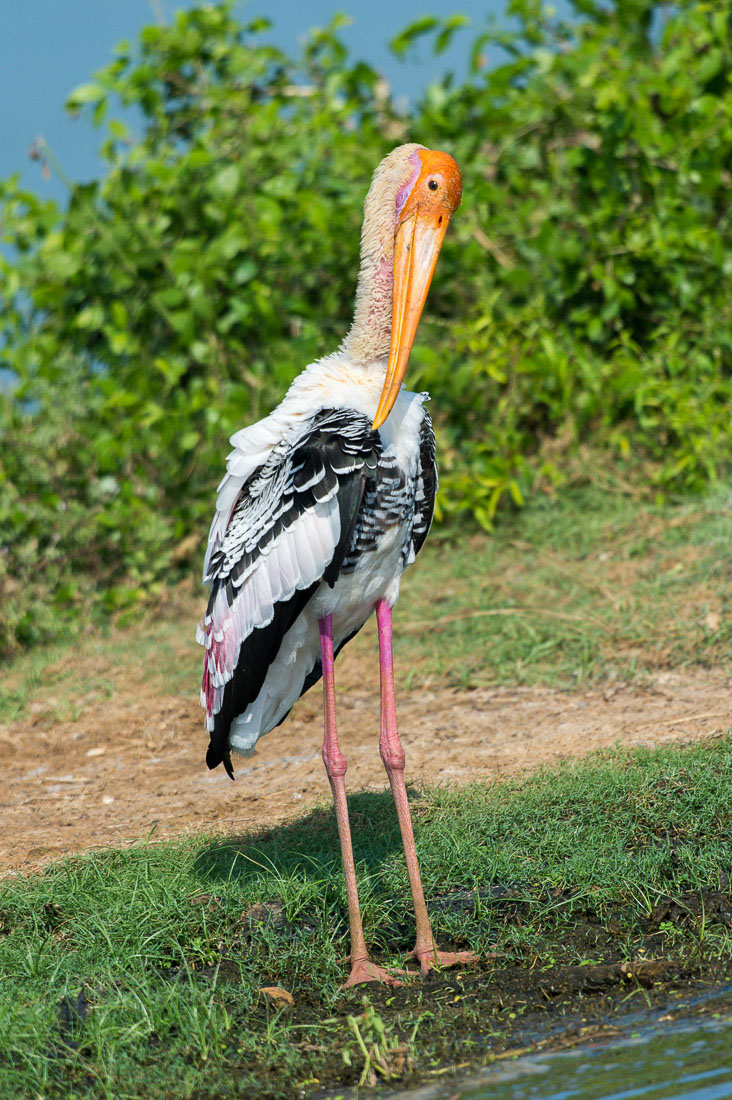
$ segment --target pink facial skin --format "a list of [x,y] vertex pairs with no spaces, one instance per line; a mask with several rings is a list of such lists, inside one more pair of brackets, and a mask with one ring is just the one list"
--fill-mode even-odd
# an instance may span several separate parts
[[422,165],[418,150],[411,154],[409,159],[413,166],[413,170],[409,180],[397,193],[396,200],[396,218],[398,218],[419,176]]

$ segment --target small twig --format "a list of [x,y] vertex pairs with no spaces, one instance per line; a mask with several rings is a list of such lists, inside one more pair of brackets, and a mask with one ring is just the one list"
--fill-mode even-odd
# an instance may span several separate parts
[[371,1068],[371,1054],[367,1048],[361,1034],[355,1017],[348,1015],[347,1021],[351,1030],[355,1037],[364,1057],[364,1068],[359,1083],[359,1088],[362,1087],[369,1077]]
[[536,552],[538,557],[550,561],[553,567],[559,572],[573,580],[578,581],[586,586],[599,592],[611,605],[615,611],[621,611],[621,606],[616,596],[602,584],[589,578],[578,576],[575,570],[565,565],[559,560],[558,556],[547,550],[538,550],[533,544],[514,539],[510,544],[519,550]]
[[720,712],[706,712],[683,717],[643,723],[635,729],[637,730],[654,726],[670,726],[682,724],[714,718],[728,718],[732,717],[732,709],[728,709]]
[[151,9],[154,17],[158,25],[165,28],[167,25],[164,11],[161,0],[149,0]]
[[[669,530],[688,525],[704,514],[704,509],[696,509],[688,514],[676,517],[671,520],[657,524],[641,532],[643,539],[652,541]],[[635,524],[633,530],[614,544],[613,549],[618,550],[639,537],[639,531],[638,524]]]
[[475,226],[473,230],[472,234],[477,243],[492,255],[500,265],[507,270],[512,270],[515,266],[515,262],[496,242],[489,238],[479,226]]
[[505,616],[532,614],[587,624],[588,618],[561,612],[545,609],[516,607],[510,608],[489,609],[469,612],[444,617],[440,619],[411,621],[400,624],[400,630],[405,631],[429,628],[438,629],[447,624],[461,621],[478,617]]

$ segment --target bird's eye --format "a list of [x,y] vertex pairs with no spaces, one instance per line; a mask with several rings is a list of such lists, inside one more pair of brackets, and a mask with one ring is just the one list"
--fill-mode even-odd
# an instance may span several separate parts
[[436,191],[438,188],[438,182],[434,179],[430,179],[428,183],[429,190]]

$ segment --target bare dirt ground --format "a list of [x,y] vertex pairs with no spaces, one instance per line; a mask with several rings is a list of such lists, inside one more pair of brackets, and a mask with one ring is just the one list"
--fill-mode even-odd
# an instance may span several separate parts
[[[209,773],[204,762],[206,739],[197,699],[144,686],[144,679],[118,684],[111,699],[90,698],[74,721],[60,721],[39,703],[32,706],[30,715],[0,730],[0,764],[2,768],[0,872],[30,869],[57,857],[96,847],[115,846],[153,834],[156,839],[188,832],[233,831],[281,823],[330,796],[320,756],[321,698],[317,687],[301,700],[283,726],[261,741],[253,758],[234,758],[238,781],[231,784],[221,768]],[[732,726],[732,676],[722,671],[663,671],[645,683],[569,693],[535,687],[464,691],[447,689],[403,692],[398,702],[401,733],[407,754],[408,782],[464,782],[495,777],[616,744],[643,745],[701,738]],[[381,788],[386,783],[378,752],[378,675],[374,662],[347,652],[338,663],[340,740],[348,761],[348,789]]]

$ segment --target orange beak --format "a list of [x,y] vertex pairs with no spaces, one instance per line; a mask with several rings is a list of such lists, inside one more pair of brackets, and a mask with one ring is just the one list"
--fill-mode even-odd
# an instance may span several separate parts
[[[386,420],[395,402],[402,384],[411,350],[450,218],[460,202],[461,184],[459,169],[453,159],[446,154],[425,150],[419,152],[423,167],[398,221],[394,247],[393,298],[391,341],[384,385],[373,424],[377,430]],[[438,186],[433,190],[430,185],[434,180]]]

